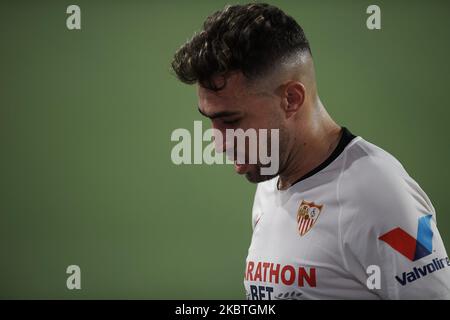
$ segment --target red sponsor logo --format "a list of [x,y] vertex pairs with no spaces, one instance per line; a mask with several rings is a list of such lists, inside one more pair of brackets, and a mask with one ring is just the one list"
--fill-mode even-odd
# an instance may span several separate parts
[[292,265],[282,265],[278,263],[266,262],[258,262],[248,261],[246,266],[245,279],[247,281],[257,281],[276,284],[283,284],[287,286],[296,284],[299,287],[309,286],[310,287],[316,287],[316,269],[312,267],[308,268],[300,266],[296,267]]

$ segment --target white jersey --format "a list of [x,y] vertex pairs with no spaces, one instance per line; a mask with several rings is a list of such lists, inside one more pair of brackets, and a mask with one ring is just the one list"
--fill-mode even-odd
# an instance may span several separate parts
[[335,151],[324,163],[283,192],[277,189],[277,178],[258,184],[252,214],[253,234],[247,257],[244,283],[248,299],[450,299],[450,262],[436,225],[436,213],[427,195],[407,173],[399,162],[390,154],[360,137],[353,136],[347,129],[343,128],[343,135]]

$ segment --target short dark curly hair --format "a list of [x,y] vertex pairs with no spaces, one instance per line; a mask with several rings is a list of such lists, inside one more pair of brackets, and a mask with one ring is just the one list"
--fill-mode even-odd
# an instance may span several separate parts
[[[249,80],[264,75],[269,69],[284,58],[296,53],[306,51],[311,54],[309,43],[300,25],[291,17],[275,6],[262,3],[250,3],[252,4],[226,6],[223,10],[215,12],[207,18],[203,25],[203,30],[195,35],[176,52],[171,65],[177,76],[183,82],[189,84],[198,83],[203,87],[216,91],[221,90],[226,84],[226,75],[233,71],[241,71]],[[212,79],[217,76],[222,76],[225,80],[221,86],[217,86]]]

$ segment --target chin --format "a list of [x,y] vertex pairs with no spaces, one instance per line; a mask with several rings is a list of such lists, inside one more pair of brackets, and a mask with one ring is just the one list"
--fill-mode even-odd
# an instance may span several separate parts
[[267,175],[261,175],[261,168],[256,166],[254,167],[252,167],[245,175],[247,180],[252,183],[258,183],[269,180],[277,176],[279,174]]

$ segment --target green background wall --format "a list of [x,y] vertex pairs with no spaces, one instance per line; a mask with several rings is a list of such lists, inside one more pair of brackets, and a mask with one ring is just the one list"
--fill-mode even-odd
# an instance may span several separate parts
[[[232,166],[175,166],[170,159],[170,135],[174,128],[193,128],[193,120],[199,120],[195,89],[177,82],[169,68],[174,51],[198,29],[207,15],[224,7],[227,1],[78,1],[2,1],[0,5],[0,298],[174,298],[245,298],[243,284],[244,262],[251,235],[250,213],[255,187],[234,173]],[[317,69],[320,94],[331,115],[341,124],[395,155],[429,195],[437,211],[441,235],[450,249],[450,200],[447,183],[450,179],[448,165],[450,161],[448,123],[449,112],[450,3],[445,1],[271,1],[291,15],[303,26],[311,43]],[[366,28],[366,7],[378,3],[382,12],[382,30],[373,32]],[[66,7],[74,3],[81,7],[82,31],[69,31],[66,27]],[[66,266],[78,264],[82,271],[82,290],[66,289]]]

